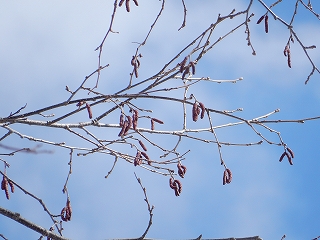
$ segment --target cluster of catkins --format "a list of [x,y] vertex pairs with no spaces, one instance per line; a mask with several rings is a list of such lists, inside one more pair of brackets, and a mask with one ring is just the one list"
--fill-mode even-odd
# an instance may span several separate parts
[[5,191],[6,198],[9,200],[10,198],[9,189],[9,187],[10,185],[11,193],[14,193],[14,186],[13,182],[8,179],[4,174],[3,177],[1,184],[1,189]]
[[61,219],[64,221],[69,221],[71,220],[72,210],[69,198],[66,203],[66,205],[61,211]]
[[[125,1],[125,4],[127,12],[130,12],[130,0],[120,0],[119,5],[120,8],[123,4]],[[134,2],[137,7],[138,5],[138,1],[137,0],[133,0],[133,2]]]

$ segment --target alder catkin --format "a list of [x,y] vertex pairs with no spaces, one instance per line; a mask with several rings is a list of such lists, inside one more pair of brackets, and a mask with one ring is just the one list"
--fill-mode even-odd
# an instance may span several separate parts
[[137,110],[135,108],[133,111],[132,122],[133,120],[133,129],[136,130],[137,128],[138,122],[138,118],[139,114]]
[[178,169],[178,175],[182,178],[184,178],[184,176],[186,172],[187,168],[183,165],[182,166],[179,162],[177,165]]
[[286,154],[286,152],[283,152],[281,156],[280,157],[279,162],[281,162]]
[[182,75],[182,80],[184,80],[184,79],[187,73],[188,74],[190,72],[190,68],[191,67],[187,66],[184,71]]
[[5,191],[5,192],[6,197],[9,201],[10,197],[8,186],[8,179],[4,176],[3,175],[3,179],[1,183],[1,189]]
[[124,116],[122,113],[120,116],[119,125],[122,126],[123,126],[124,122]]
[[203,119],[204,117],[205,111],[205,107],[203,103],[199,102],[199,105],[201,109],[201,114],[200,118]]
[[142,152],[141,153],[146,159],[148,163],[148,165],[151,165],[151,161],[148,155],[146,154],[148,153]]
[[232,179],[232,173],[230,169],[226,168],[224,171],[223,176],[223,185],[231,183]]
[[257,24],[260,24],[265,17],[265,15],[262,16],[258,19]]
[[134,166],[140,165],[141,163],[141,152],[139,151],[138,150],[134,160]]
[[138,73],[138,68],[135,64],[134,69],[134,73],[136,78],[138,78],[139,74]]
[[71,220],[72,210],[70,201],[68,198],[66,206],[66,218],[69,222]]
[[160,124],[164,124],[164,122],[156,118],[152,118],[152,120]]
[[138,6],[138,1],[137,0],[133,0],[136,6]]
[[139,141],[140,146],[145,150],[143,151],[147,151],[147,149],[143,142],[140,140]]
[[193,105],[192,112],[192,117],[194,122],[196,122],[198,119],[198,114],[199,116],[198,111],[198,105],[196,101]]
[[132,120],[131,116],[127,116],[127,121],[126,119],[127,124],[124,132],[124,135],[126,135],[132,126]]
[[172,177],[169,179],[169,184],[170,188],[175,189],[174,180]]
[[88,112],[89,118],[92,119],[92,111],[90,106],[87,102],[86,104],[86,107]]
[[268,33],[268,15],[266,15],[265,18],[265,32]]
[[192,60],[192,62],[190,62],[191,70],[192,70],[192,74],[195,75],[195,64]]
[[176,196],[180,196],[180,195],[182,191],[182,185],[180,181],[176,179],[175,181],[174,179],[174,185],[176,186],[175,189],[175,194]]
[[119,5],[119,7],[121,7],[125,0],[120,0]]
[[292,158],[294,158],[294,153],[291,149],[287,147],[287,151],[288,151]]
[[288,49],[287,53],[287,57],[288,67],[291,68],[291,58],[290,49]]
[[186,56],[180,64],[180,73],[183,73],[184,68],[188,58],[188,56]]
[[132,56],[131,63],[132,66],[135,66],[135,62],[136,60],[135,56]]
[[285,151],[285,154],[288,160],[290,165],[293,165],[292,159],[290,155]]
[[129,121],[125,120],[122,126],[121,130],[118,135],[120,137],[122,137],[124,134],[127,127],[128,122]]
[[1,184],[1,189],[4,190],[5,190],[5,185],[7,184],[7,180],[3,174],[3,178]]
[[66,208],[65,206],[61,211],[60,216],[61,214],[61,219],[64,221],[68,221],[65,216]]
[[130,0],[126,0],[126,8],[127,12],[130,12]]
[[11,189],[11,192],[14,193],[15,187],[14,189],[14,185],[12,181],[8,181],[9,184]]
[[227,168],[226,170],[227,172],[227,177],[226,181],[228,184],[231,183],[232,179],[232,174],[231,170]]
[[288,49],[290,52],[288,45],[286,45],[283,52],[285,57],[286,56],[287,56]]

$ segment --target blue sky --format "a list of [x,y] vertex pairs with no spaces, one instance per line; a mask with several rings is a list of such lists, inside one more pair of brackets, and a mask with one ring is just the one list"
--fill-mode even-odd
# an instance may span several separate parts
[[[185,139],[179,148],[181,152],[191,149],[184,162],[188,169],[184,180],[182,196],[176,197],[168,185],[168,177],[157,175],[131,165],[124,161],[119,161],[109,179],[104,178],[114,162],[112,157],[99,153],[85,157],[73,157],[73,172],[68,186],[73,210],[72,221],[64,224],[64,236],[73,239],[139,238],[147,226],[148,214],[142,191],[134,176],[135,171],[146,188],[150,203],[155,206],[153,224],[146,237],[160,239],[186,239],[195,238],[201,234],[206,238],[242,237],[259,235],[263,239],[280,239],[285,233],[288,239],[311,239],[320,235],[319,143],[319,120],[304,123],[271,124],[267,125],[280,133],[285,143],[295,152],[294,165],[290,166],[287,161],[278,162],[284,148],[264,143],[253,147],[222,146],[223,158],[233,173],[232,184],[222,186],[222,170],[216,145]],[[80,2],[76,1],[56,1],[52,3],[15,1],[2,3],[0,11],[0,34],[1,117],[7,116],[27,103],[26,112],[67,100],[70,94],[64,90],[67,84],[71,90],[76,89],[87,75],[97,68],[98,53],[94,49],[99,45],[109,25],[113,1]],[[269,18],[269,33],[265,34],[263,26],[254,24],[266,10],[255,0],[251,10],[255,13],[250,26],[252,43],[258,55],[252,57],[251,50],[246,44],[244,28],[239,29],[215,47],[198,63],[196,77],[210,77],[214,79],[235,79],[243,76],[243,81],[236,83],[204,83],[193,86],[188,90],[209,107],[218,110],[244,109],[238,116],[250,119],[281,109],[269,119],[296,119],[319,116],[320,90],[320,75],[315,73],[306,86],[304,82],[312,68],[297,42],[291,45],[292,69],[288,69],[283,50],[289,36],[287,29],[277,21]],[[241,11],[247,7],[248,1],[217,1],[203,0],[196,3],[188,2],[187,27],[178,32],[183,16],[183,10],[180,1],[168,1],[163,14],[145,46],[141,48],[141,58],[140,80],[148,77],[161,69],[163,65],[212,23],[216,20],[218,13],[227,14],[234,8]],[[130,62],[138,43],[143,41],[161,5],[160,1],[147,1],[139,0],[140,7],[131,6],[131,12],[127,13],[123,7],[119,9],[113,29],[121,33],[111,35],[105,45],[102,58],[103,64],[111,64],[102,74],[98,90],[106,94],[110,94],[126,86],[131,69]],[[10,163],[8,176],[42,199],[53,213],[59,213],[67,200],[61,191],[68,172],[69,151],[42,144],[41,149],[53,150],[55,154],[17,154],[13,157],[2,156]],[[315,64],[320,67],[319,43],[320,39],[319,20],[300,5],[294,28],[305,46],[315,45],[319,48],[308,50]],[[48,229],[52,223],[39,204],[19,191],[15,192],[9,202],[4,195],[0,198],[1,206],[20,213],[26,218]],[[181,129],[181,106],[156,101],[136,102],[155,111],[153,115],[166,121],[161,130]],[[53,141],[65,141],[69,144],[82,146],[83,142],[60,130],[32,126],[12,125],[14,129],[24,134]],[[241,125],[216,130],[220,141],[239,143],[257,142],[261,139],[247,126]],[[39,235],[1,215],[0,233],[10,239],[38,239]],[[290,21],[293,8],[291,1],[285,1],[274,8],[274,12],[286,21]],[[7,145],[23,147],[34,147],[36,143],[13,136],[2,142]],[[219,25],[213,34],[212,41],[224,34],[239,22],[235,19]],[[173,146],[177,140],[169,136],[160,136],[155,139],[160,145]],[[92,129],[99,136],[118,134],[118,129]],[[213,114],[213,123],[217,125],[235,121]],[[188,128],[209,127],[205,121],[195,123],[188,121]],[[81,113],[69,121],[80,122],[87,121],[87,114]],[[276,136],[261,128],[257,128],[265,136],[276,142]],[[119,116],[112,116],[103,123],[117,123]],[[312,1],[314,11],[320,13],[320,2]],[[148,151],[155,159],[160,153],[150,147]],[[87,85],[92,87],[96,82],[93,78]],[[132,154],[132,150],[127,146],[124,150]],[[62,114],[59,110],[46,113]],[[1,129],[1,137],[7,130]],[[176,97],[183,98],[179,91]],[[200,135],[208,138],[212,135]]]

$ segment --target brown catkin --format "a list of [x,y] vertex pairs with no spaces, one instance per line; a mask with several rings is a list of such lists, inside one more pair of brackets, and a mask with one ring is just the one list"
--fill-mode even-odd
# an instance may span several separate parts
[[119,7],[121,7],[125,0],[120,0],[119,5]]
[[190,72],[190,68],[191,67],[187,66],[184,71],[182,75],[182,80],[184,80],[184,79],[187,73],[188,74]]
[[121,130],[118,135],[120,137],[122,137],[124,134],[127,127],[128,122],[129,121],[125,120],[122,126]]
[[287,56],[288,49],[290,52],[288,45],[286,45],[283,52],[285,57],[286,56]]
[[126,0],[126,8],[127,12],[130,12],[130,0]]
[[199,116],[198,111],[198,105],[196,101],[193,105],[192,112],[193,121],[196,122],[198,119],[198,114]]
[[86,104],[86,107],[88,112],[89,118],[92,119],[92,111],[90,106],[87,102]]
[[136,78],[138,78],[139,74],[138,73],[138,68],[135,64],[134,69],[134,73]]
[[206,112],[204,104],[200,102],[199,101],[199,105],[201,109],[201,114],[200,118],[203,119],[204,118],[205,110]]
[[139,143],[141,147],[142,147],[144,151],[147,151],[147,149],[143,142],[140,140],[139,139]]
[[227,180],[226,178],[227,184],[231,183],[232,179],[232,174],[231,170],[227,168],[226,170],[227,174]]
[[183,165],[182,166],[179,162],[177,165],[178,169],[178,175],[182,178],[184,178],[184,176],[186,172],[187,168]]
[[138,122],[138,118],[139,114],[137,110],[135,108],[133,111],[132,122],[133,120],[133,129],[136,130],[137,128]]
[[138,6],[138,1],[137,0],[133,0],[136,6]]
[[265,18],[265,32],[268,33],[268,15],[266,15]]
[[6,177],[3,175],[3,178],[1,184],[1,189],[4,190],[5,190],[5,186],[8,182]]
[[137,151],[134,161],[134,166],[136,166],[141,164],[141,152],[139,151]]
[[9,184],[11,189],[11,192],[14,193],[15,187],[14,189],[14,185],[12,181],[8,181]]
[[227,181],[227,175],[226,171],[224,171],[223,176],[223,185],[225,185]]
[[287,151],[288,151],[292,158],[294,158],[294,153],[291,149],[287,147]]
[[138,58],[136,60],[136,65],[139,69],[140,65],[140,62]]
[[151,130],[154,130],[155,128],[154,119],[151,119]]
[[120,116],[119,125],[122,126],[123,126],[124,122],[124,116],[122,113]]
[[170,188],[175,189],[174,180],[172,177],[169,179],[169,184]]
[[135,62],[136,60],[135,56],[132,56],[131,65],[134,66],[135,66]]
[[288,67],[291,68],[291,56],[289,48],[287,52],[287,57]]
[[175,189],[175,195],[178,196],[181,194],[182,190],[182,185],[180,181],[176,179],[175,181],[174,179],[174,185],[176,186]]
[[164,124],[164,122],[156,118],[152,118],[152,120],[160,124]]
[[190,63],[190,64],[193,76],[194,74],[195,76],[195,64],[192,60]]
[[279,162],[281,162],[286,154],[286,152],[283,152],[281,156],[280,157]]
[[224,171],[223,176],[223,185],[231,183],[232,179],[232,173],[230,169],[226,168]]
[[128,124],[127,128],[130,129],[132,126],[132,117],[131,116],[127,116]]
[[5,192],[6,197],[9,201],[10,197],[8,186],[8,181],[7,177],[3,176],[3,179],[1,183],[1,189],[5,191]]
[[61,211],[60,216],[61,214],[61,219],[64,221],[68,221],[65,216],[66,208],[65,206]]
[[69,222],[71,220],[72,210],[70,200],[68,198],[66,206],[66,217]]
[[148,165],[151,165],[151,161],[148,155],[146,154],[148,153],[142,152],[141,153],[146,159],[148,163]]
[[180,73],[183,73],[183,71],[185,67],[186,61],[187,63],[188,56],[186,56],[180,64]]
[[285,151],[285,154],[288,160],[290,165],[293,165],[292,159],[290,155]]
[[260,24],[265,17],[265,15],[262,16],[258,19],[257,24]]

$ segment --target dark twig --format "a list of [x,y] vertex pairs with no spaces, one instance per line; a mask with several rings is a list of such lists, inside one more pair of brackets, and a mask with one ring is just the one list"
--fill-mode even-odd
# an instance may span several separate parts
[[153,205],[151,206],[148,199],[146,191],[146,190],[145,186],[144,188],[141,182],[141,179],[137,177],[136,173],[134,173],[135,176],[144,193],[145,198],[144,200],[146,201],[148,208],[149,216],[149,220],[148,225],[145,231],[140,238],[137,239],[144,239],[148,232],[152,224],[153,212],[154,207]]
[[184,15],[182,24],[178,30],[179,31],[186,26],[186,22],[187,10],[184,0],[182,0],[182,2],[184,10]]

